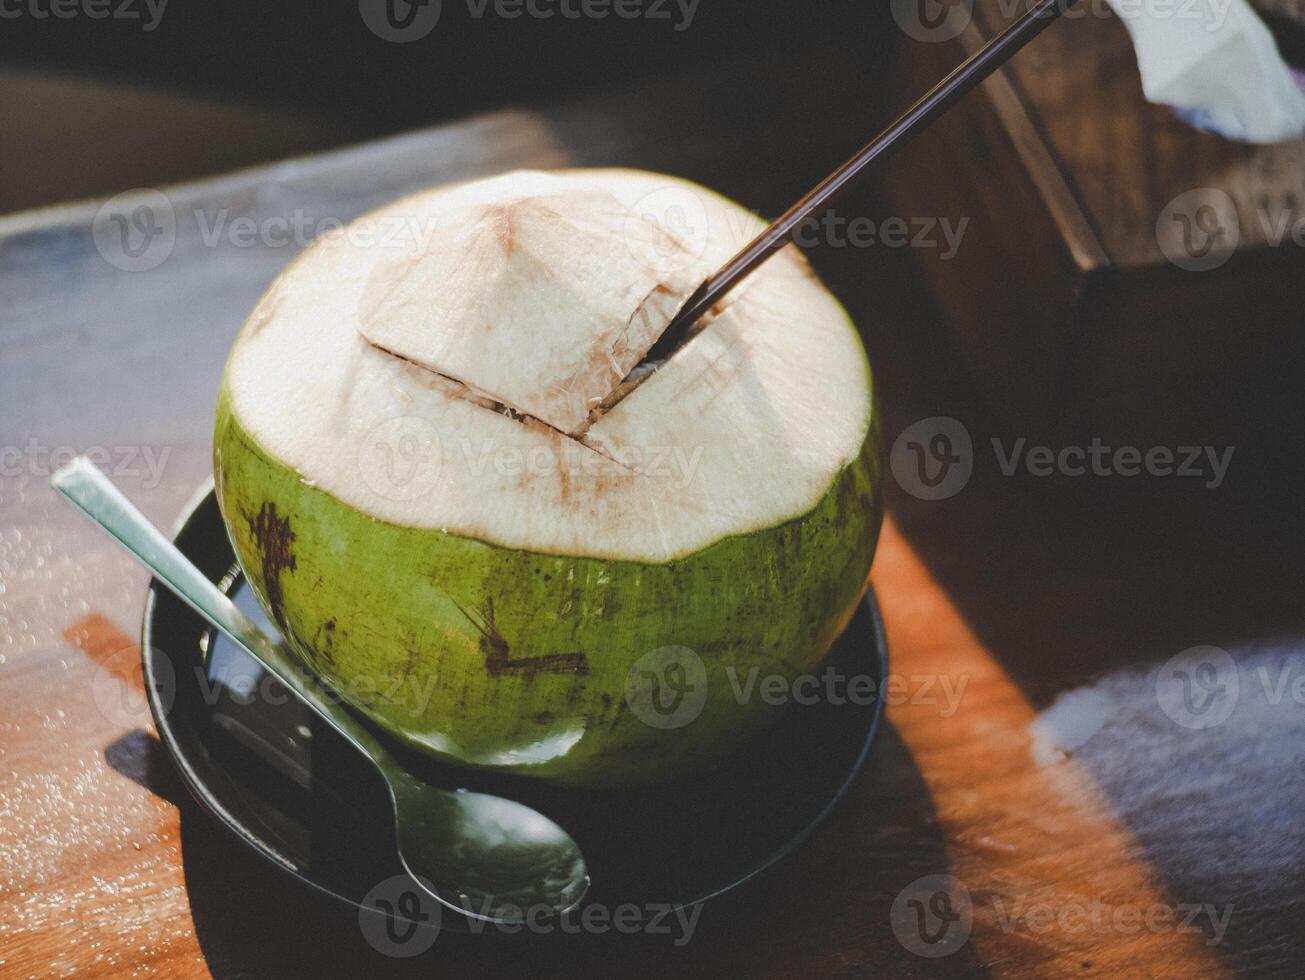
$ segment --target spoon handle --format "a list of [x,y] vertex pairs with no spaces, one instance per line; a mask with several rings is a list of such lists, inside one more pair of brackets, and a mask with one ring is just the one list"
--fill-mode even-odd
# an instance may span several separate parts
[[80,510],[111,535],[150,570],[157,579],[273,675],[329,725],[382,766],[389,757],[379,742],[339,706],[327,703],[319,687],[307,679],[303,670],[295,665],[280,646],[272,641],[211,581],[125,497],[106,475],[85,457],[75,458],[51,477],[51,484]]

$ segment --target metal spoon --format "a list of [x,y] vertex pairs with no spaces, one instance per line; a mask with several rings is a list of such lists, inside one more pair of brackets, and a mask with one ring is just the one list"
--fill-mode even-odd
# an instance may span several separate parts
[[407,872],[440,903],[468,917],[494,923],[520,924],[532,916],[559,914],[577,906],[590,885],[586,865],[578,845],[562,828],[539,812],[511,800],[480,793],[447,790],[430,785],[403,769],[381,742],[343,706],[330,702],[279,645],[268,638],[85,457],[78,457],[52,475],[52,485],[149,568],[155,577],[278,679],[374,765],[388,787],[394,810],[398,855]]

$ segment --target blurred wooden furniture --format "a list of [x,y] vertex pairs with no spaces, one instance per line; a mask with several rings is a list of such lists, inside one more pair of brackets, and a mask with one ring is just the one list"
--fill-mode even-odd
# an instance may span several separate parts
[[7,176],[0,184],[0,214],[186,179],[328,148],[358,137],[355,130],[292,113],[222,102],[144,86],[9,69],[0,71],[0,129],[6,136],[0,143],[0,171]]
[[[1096,498],[1079,508],[978,467],[972,484],[951,500],[927,505],[889,486],[891,512],[873,574],[889,627],[894,683],[882,736],[849,796],[810,842],[742,896],[707,905],[687,944],[666,936],[444,937],[414,961],[383,958],[362,939],[356,914],[327,905],[240,848],[188,799],[140,708],[136,645],[146,575],[47,488],[49,470],[71,451],[96,451],[121,487],[166,527],[208,475],[213,397],[226,353],[245,314],[297,245],[204,238],[198,221],[342,220],[414,188],[517,166],[630,164],[691,175],[772,214],[887,117],[860,62],[848,58],[846,104],[825,106],[781,73],[722,68],[552,111],[502,113],[351,150],[170,189],[178,235],[166,259],[149,271],[121,272],[93,244],[94,203],[0,221],[0,448],[0,974],[16,978],[71,974],[114,977],[467,976],[1122,976],[1298,975],[1305,956],[1305,834],[1305,748],[1300,707],[1254,695],[1255,667],[1305,671],[1300,561],[1276,522],[1261,526],[1214,493],[1193,513],[1133,514]],[[870,341],[890,439],[909,421],[946,412],[977,430],[981,419],[903,249],[818,248],[814,257]],[[1154,698],[1154,668],[1195,643],[1223,644],[1247,667],[1241,702],[1227,725],[1201,733],[1173,724]],[[969,912],[946,959],[927,959],[928,938],[899,913],[938,874],[964,884]],[[1041,715],[1061,694],[1076,691],[1095,730],[1061,732]],[[791,56],[833,72],[828,46]],[[1042,300],[1031,284],[1005,280],[1006,295]]]
[[[899,213],[969,219],[963,246],[950,261],[921,250],[920,263],[988,406],[1010,429],[1145,445],[1200,439],[1238,445],[1303,420],[1298,381],[1305,370],[1305,336],[1300,329],[1305,286],[1305,140],[1272,146],[1244,146],[1192,130],[1162,107],[1145,102],[1128,34],[1104,4],[1084,4],[1052,26],[1010,65],[893,162],[886,173],[887,195]],[[973,21],[950,43],[903,42],[896,90],[904,100],[1002,27],[1011,8],[995,0],[976,0]]]

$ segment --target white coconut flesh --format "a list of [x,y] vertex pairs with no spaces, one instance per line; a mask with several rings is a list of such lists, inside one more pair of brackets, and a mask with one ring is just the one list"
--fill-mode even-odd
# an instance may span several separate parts
[[[523,172],[407,198],[363,218],[369,232],[403,229],[400,235],[336,232],[318,241],[278,279],[251,316],[228,367],[230,410],[256,444],[314,486],[375,519],[537,552],[659,563],[683,557],[726,537],[777,525],[809,512],[860,452],[870,424],[870,381],[864,351],[844,311],[791,247],[767,262],[696,335],[612,406],[612,394],[648,352],[687,295],[763,224],[733,203],[686,182],[642,172],[608,171]],[[374,473],[376,441],[394,440],[396,432],[424,435],[403,445],[421,449],[419,492],[398,491]],[[681,237],[641,213],[646,201],[664,209],[669,195],[708,227]]]

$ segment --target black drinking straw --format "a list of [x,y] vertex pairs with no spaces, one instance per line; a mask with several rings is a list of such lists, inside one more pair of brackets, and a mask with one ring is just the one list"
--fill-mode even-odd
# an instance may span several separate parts
[[870,163],[902,145],[1014,55],[1077,0],[1042,0],[939,82],[902,115],[783,214],[716,273],[701,284],[680,309],[663,334],[658,346],[669,345],[672,349],[687,330],[756,267],[787,244],[794,229],[860,175]]

